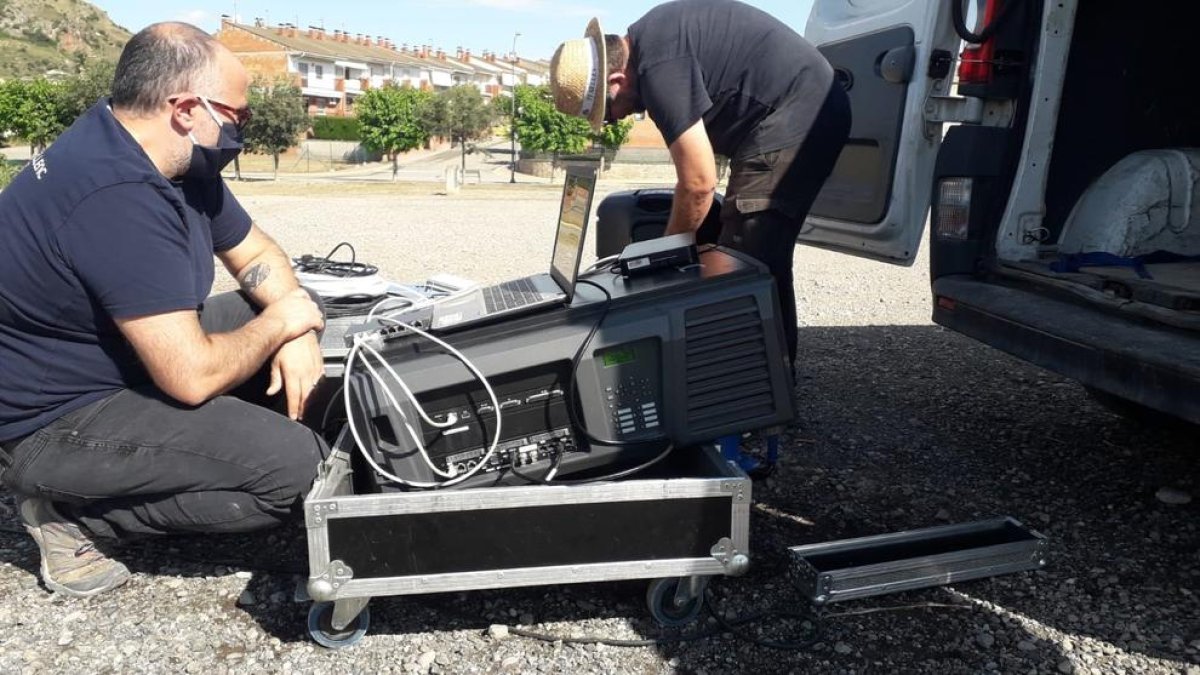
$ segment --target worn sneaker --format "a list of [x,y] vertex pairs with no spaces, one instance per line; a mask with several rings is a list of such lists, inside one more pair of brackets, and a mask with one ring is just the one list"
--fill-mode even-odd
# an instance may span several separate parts
[[79,526],[62,517],[54,508],[49,500],[38,498],[20,498],[18,508],[22,522],[39,547],[41,558],[41,575],[47,589],[74,597],[90,597],[118,587],[129,579],[130,573],[126,566],[105,556]]

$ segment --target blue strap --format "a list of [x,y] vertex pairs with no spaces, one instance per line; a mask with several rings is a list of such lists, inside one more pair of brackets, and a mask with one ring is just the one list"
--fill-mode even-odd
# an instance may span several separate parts
[[1200,256],[1189,256],[1166,251],[1157,251],[1152,253],[1131,257],[1126,257],[1104,252],[1092,252],[1060,255],[1060,259],[1050,264],[1051,270],[1058,273],[1077,273],[1084,267],[1130,267],[1142,279],[1153,280],[1152,276],[1146,268],[1146,264],[1156,264],[1200,261]]
[[1144,261],[1139,257],[1125,257],[1103,252],[1089,252],[1091,253],[1062,254],[1059,260],[1050,264],[1051,270],[1057,273],[1078,273],[1082,267],[1131,267],[1141,279],[1152,279],[1152,275],[1146,270]]

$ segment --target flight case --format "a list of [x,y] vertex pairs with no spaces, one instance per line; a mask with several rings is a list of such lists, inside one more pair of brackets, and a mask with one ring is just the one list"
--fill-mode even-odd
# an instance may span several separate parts
[[703,590],[710,575],[741,575],[749,566],[750,479],[734,464],[725,460],[714,445],[676,449],[662,464],[626,480],[577,485],[551,485],[369,494],[354,494],[350,456],[355,442],[343,431],[305,501],[310,574],[306,590],[314,602],[309,613],[309,633],[319,644],[336,648],[356,643],[370,624],[367,604],[372,597],[632,579],[653,579],[646,597],[652,614],[663,625],[680,625],[691,620],[703,606]]

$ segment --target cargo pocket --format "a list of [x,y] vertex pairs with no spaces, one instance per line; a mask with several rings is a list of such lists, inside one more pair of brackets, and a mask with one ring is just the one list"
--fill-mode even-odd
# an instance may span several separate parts
[[731,175],[727,191],[732,198],[733,205],[737,212],[744,215],[765,211],[778,206],[773,196],[779,180],[777,168],[780,157],[780,151],[756,154],[741,160],[735,160],[731,165]]

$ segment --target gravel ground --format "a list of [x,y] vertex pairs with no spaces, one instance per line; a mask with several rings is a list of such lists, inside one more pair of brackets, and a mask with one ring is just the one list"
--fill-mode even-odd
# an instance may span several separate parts
[[[755,566],[746,577],[717,584],[716,601],[740,616],[771,607],[795,607],[782,550],[787,546],[1010,514],[1049,536],[1053,550],[1046,570],[834,606],[819,643],[807,652],[780,652],[722,636],[683,645],[635,649],[540,642],[504,635],[491,624],[519,625],[556,634],[642,638],[662,634],[646,616],[643,583],[627,582],[375,599],[369,635],[353,649],[329,653],[309,642],[305,630],[306,606],[291,599],[306,554],[299,526],[251,537],[175,538],[130,544],[116,554],[136,572],[130,584],[106,596],[82,601],[59,599],[38,586],[36,549],[11,515],[11,496],[0,494],[0,672],[204,672],[662,673],[891,672],[936,673],[1200,673],[1200,502],[1174,506],[1155,497],[1163,487],[1200,498],[1200,462],[1195,429],[1143,426],[1125,421],[1093,403],[1079,386],[941,329],[928,322],[928,281],[923,258],[910,270],[800,248],[796,276],[802,311],[799,421],[787,431],[781,470],[756,488],[752,525]],[[427,189],[358,190],[336,186],[271,197],[271,188],[243,188],[245,205],[291,253],[323,253],[344,239],[396,281],[417,281],[441,270],[488,282],[542,270],[553,234],[556,191],[534,187],[468,189],[456,198],[430,196]],[[786,639],[781,621],[760,626],[764,638]]]

